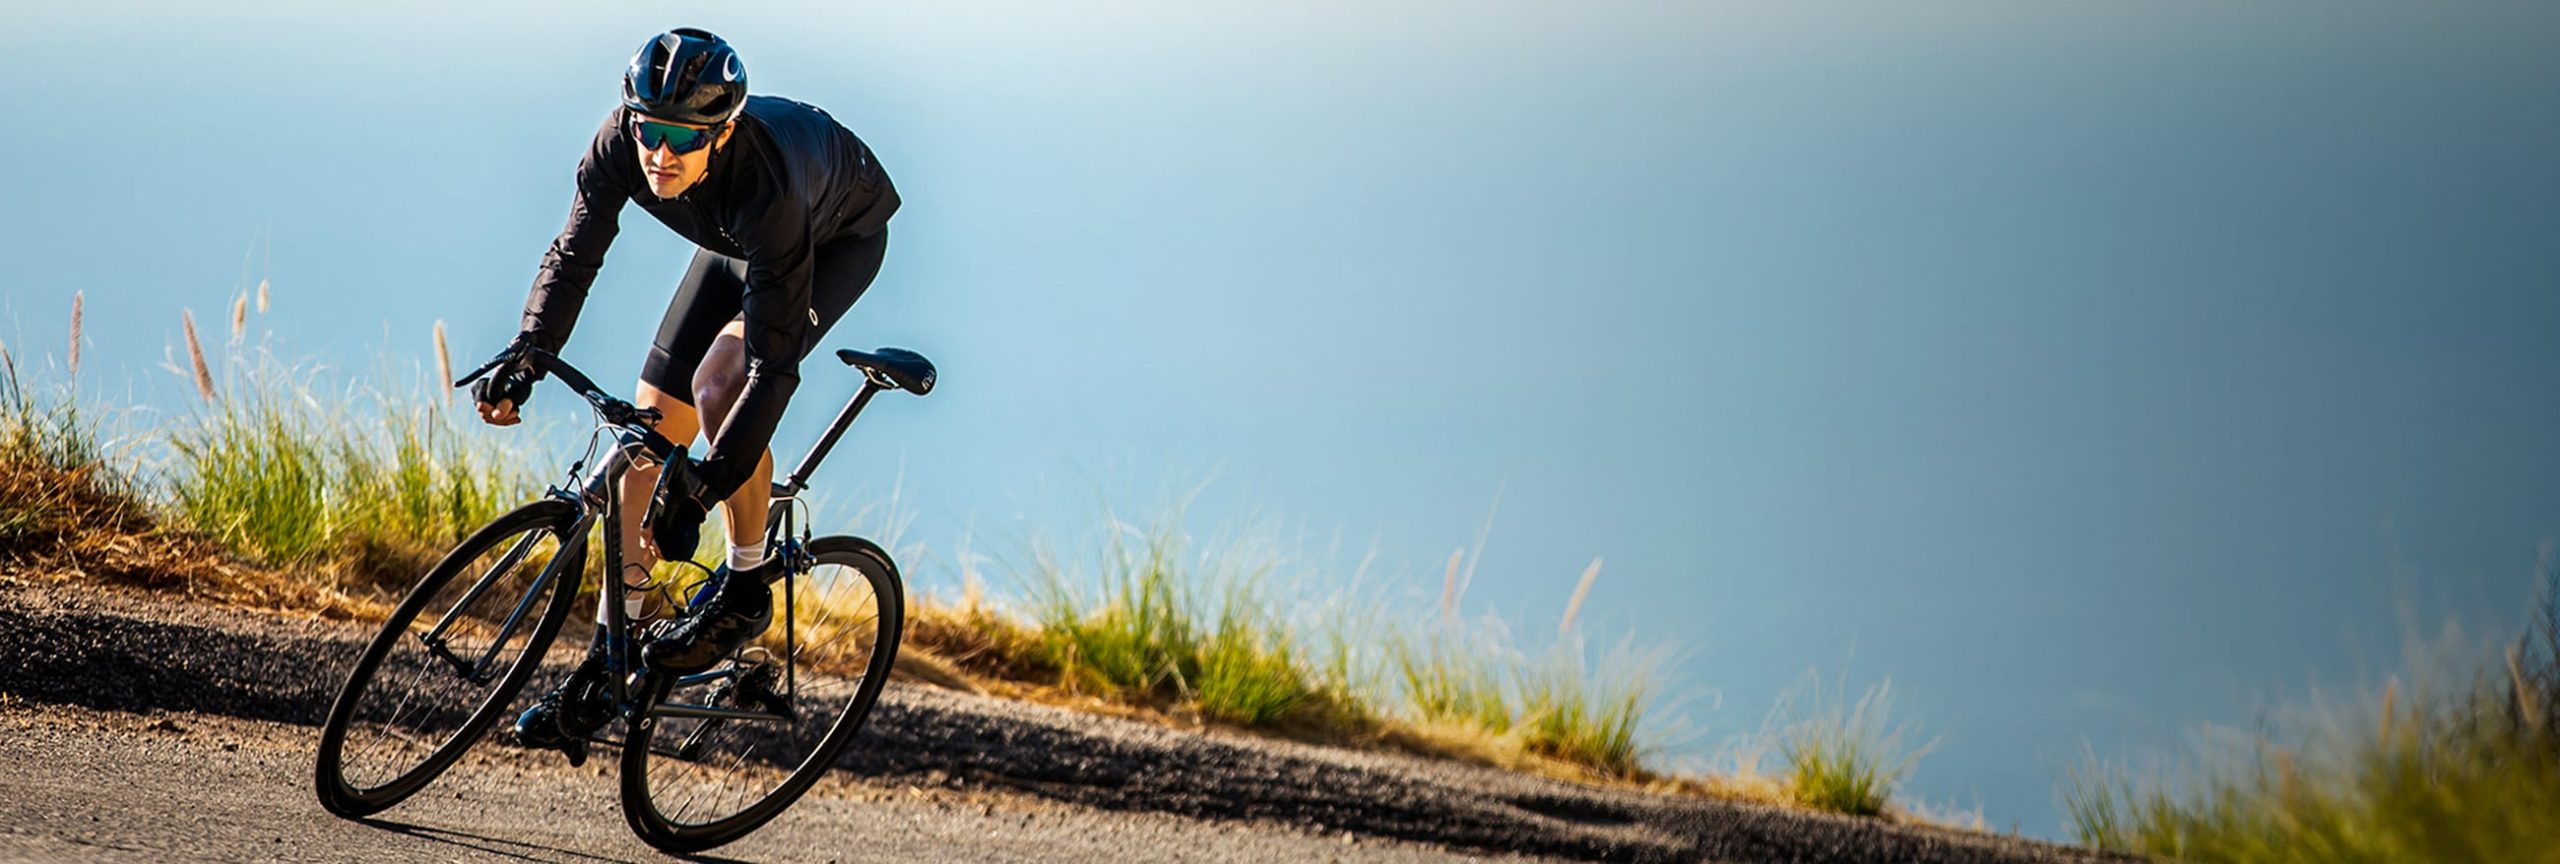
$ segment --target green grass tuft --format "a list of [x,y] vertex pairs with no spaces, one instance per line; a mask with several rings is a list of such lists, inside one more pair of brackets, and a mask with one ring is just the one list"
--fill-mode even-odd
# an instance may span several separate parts
[[1498,620],[1465,621],[1444,615],[1434,624],[1386,640],[1388,663],[1407,715],[1440,728],[1467,729],[1488,737],[1514,740],[1526,752],[1578,765],[1605,776],[1631,779],[1644,774],[1641,758],[1651,736],[1645,718],[1659,656],[1632,656],[1622,649],[1594,668],[1586,659],[1578,641],[1568,639],[1533,657],[1512,647],[1508,628]]
[[13,358],[0,348],[0,459],[63,471],[78,470],[99,464],[105,456],[94,420],[83,415],[76,394],[67,388],[45,394],[28,391]]
[[2547,580],[2534,629],[2461,686],[2426,686],[2443,675],[2414,660],[2409,676],[2356,703],[2321,706],[2244,742],[2200,749],[2173,779],[2158,775],[2143,777],[2089,753],[2067,775],[2061,794],[2075,839],[2094,848],[2184,861],[2253,864],[2396,862],[2516,862],[2560,860],[2560,732],[2551,727],[2552,685],[2560,682],[2560,572]]
[[1251,726],[1280,724],[1300,711],[1333,700],[1299,646],[1299,636],[1265,604],[1259,588],[1270,567],[1235,556],[1186,562],[1184,540],[1170,520],[1132,541],[1128,530],[1116,531],[1093,573],[1081,573],[1046,551],[1034,555],[1031,616],[1042,634],[1043,663],[1080,687],[1145,703],[1189,703],[1208,719]]
[[12,358],[0,348],[0,558],[12,558],[51,547],[76,526],[84,500],[123,490],[124,482],[120,476],[104,470],[102,446],[93,420],[83,415],[73,392],[30,393]]
[[338,570],[361,585],[395,592],[468,532],[539,493],[525,435],[508,440],[426,396],[395,396],[376,391],[333,392],[307,373],[299,373],[269,359],[225,389],[225,395],[170,432],[174,463],[166,489],[176,512],[189,524],[258,563],[277,568],[323,567]]
[[1471,727],[1494,736],[1511,732],[1518,714],[1505,684],[1506,670],[1520,661],[1503,662],[1511,656],[1498,631],[1490,626],[1478,629],[1447,620],[1419,637],[1396,637],[1389,642],[1389,658],[1410,711],[1422,721]]
[[1915,727],[1891,722],[1890,681],[1870,685],[1854,703],[1847,700],[1845,674],[1837,690],[1825,691],[1819,676],[1809,672],[1804,681],[1782,698],[1770,716],[1781,725],[1772,733],[1787,764],[1786,781],[1793,798],[1806,807],[1853,815],[1876,816],[1886,813],[1898,785],[1935,744],[1910,745],[1906,740]]
[[1642,724],[1656,660],[1653,656],[1602,665],[1615,672],[1596,675],[1588,671],[1579,651],[1561,645],[1544,664],[1523,665],[1515,677],[1520,709],[1517,727],[1529,751],[1627,778],[1641,772]]

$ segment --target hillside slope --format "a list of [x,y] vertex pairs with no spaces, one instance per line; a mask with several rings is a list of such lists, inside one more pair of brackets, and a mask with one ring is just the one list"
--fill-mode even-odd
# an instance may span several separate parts
[[[2101,860],[2083,850],[2006,838],[1721,802],[1598,789],[1508,772],[1386,753],[1339,750],[1223,733],[1177,730],[1042,706],[899,684],[891,688],[864,734],[841,761],[849,776],[877,784],[988,790],[1099,810],[1266,824],[1425,843],[1463,852],[1513,852],[1573,861],[2034,862]],[[371,631],[362,625],[201,606],[145,593],[43,586],[0,576],[0,697],[121,712],[195,712],[309,726],[318,722],[345,666]]]

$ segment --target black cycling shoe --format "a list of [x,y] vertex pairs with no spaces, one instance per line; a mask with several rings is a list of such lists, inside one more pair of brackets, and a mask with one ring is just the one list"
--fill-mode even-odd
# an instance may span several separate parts
[[643,660],[652,671],[689,675],[709,668],[771,626],[772,604],[768,579],[780,575],[778,559],[770,559],[763,565],[735,573],[723,565],[702,592],[703,597],[665,634],[642,647]]
[[566,679],[518,717],[513,730],[518,742],[524,746],[540,749],[557,749],[567,755],[573,767],[582,765],[588,753],[589,736],[612,720],[612,699],[605,689],[607,675],[605,650],[600,642],[591,646],[587,656]]

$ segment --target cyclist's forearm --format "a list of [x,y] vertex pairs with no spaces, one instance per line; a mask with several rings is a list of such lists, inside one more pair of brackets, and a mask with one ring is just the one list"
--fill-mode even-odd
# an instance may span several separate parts
[[555,298],[546,303],[539,294],[529,300],[520,325],[521,333],[532,345],[556,354],[563,349],[573,328],[584,298],[562,300]]
[[536,346],[557,354],[566,343],[585,302],[588,286],[596,274],[591,270],[578,275],[546,266],[529,292],[519,328],[531,338]]

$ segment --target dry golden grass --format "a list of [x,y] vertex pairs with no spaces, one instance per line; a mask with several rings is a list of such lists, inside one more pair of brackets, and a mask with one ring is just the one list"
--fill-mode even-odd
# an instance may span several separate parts
[[[949,689],[1031,702],[1176,729],[1217,728],[1262,737],[1360,749],[1378,749],[1480,765],[1591,785],[1775,806],[1796,806],[1793,798],[1778,781],[1747,772],[1726,776],[1612,775],[1538,754],[1515,733],[1493,733],[1469,724],[1372,720],[1360,726],[1294,724],[1256,728],[1216,722],[1176,699],[1145,702],[1103,698],[1077,687],[1043,659],[1037,629],[974,596],[955,602],[927,600],[910,604],[895,674],[900,678]],[[398,595],[349,575],[266,569],[234,560],[208,538],[162,524],[138,500],[99,489],[86,475],[0,466],[0,496],[62,500],[59,530],[43,542],[0,550],[0,568],[19,578],[58,584],[110,584],[162,591],[229,606],[334,619],[377,621],[387,614]],[[805,596],[794,606],[801,635],[812,644],[838,647],[805,655],[823,668],[846,673],[866,661],[870,646],[857,639],[837,639],[837,630],[869,613],[866,601],[856,599],[851,607]],[[764,638],[770,651],[778,648],[778,627]]]
[[[1057,604],[1014,609],[989,603],[973,574],[956,602],[929,598],[910,603],[895,675],[908,680],[1183,729],[1214,727],[1269,738],[1410,753],[1613,787],[1769,803],[1785,800],[1758,777],[1669,777],[1637,767],[1630,748],[1638,705],[1631,695],[1622,707],[1579,675],[1544,669],[1472,671],[1510,695],[1504,722],[1490,725],[1460,718],[1407,716],[1391,692],[1370,689],[1361,671],[1325,666],[1321,645],[1373,647],[1384,634],[1351,626],[1309,635],[1268,611],[1283,599],[1252,594],[1259,570],[1198,574],[1167,546],[1149,546],[1143,570],[1117,569],[1124,591],[1087,598],[1060,591]],[[324,554],[188,530],[184,525],[311,525],[287,512],[189,511],[185,524],[81,470],[23,470],[0,483],[0,500],[56,501],[52,525],[0,550],[0,567],[46,581],[131,585],[234,606],[345,619],[378,620],[472,518],[421,531],[418,520],[372,519],[328,535]],[[251,456],[310,450],[294,467],[362,494],[321,494],[318,501],[389,500],[400,490],[427,489],[462,464],[423,444],[380,454],[314,447],[312,441],[378,440],[371,427],[319,426],[289,408],[310,399],[279,400],[260,383],[273,376],[229,365],[220,399],[190,311],[184,317],[187,352],[199,393],[221,416],[278,423],[210,424],[193,441],[211,466],[263,465]],[[866,665],[874,648],[862,637],[871,597],[795,596],[793,629],[813,667],[848,672]],[[1169,684],[1138,685],[1095,675],[1109,648],[1140,655],[1170,644],[1175,665],[1140,656],[1149,668],[1175,668]],[[200,500],[254,502],[293,472],[278,468],[201,486]],[[1473,570],[1463,549],[1450,557],[1436,618],[1453,627]],[[1595,558],[1573,586],[1557,631],[1569,635],[1601,568]],[[1560,743],[1613,735],[1626,753],[1606,762]],[[438,378],[450,381],[450,355],[440,321],[434,331]],[[244,291],[231,304],[235,342],[241,338],[250,297]],[[517,500],[508,489],[474,487],[500,505]],[[434,427],[386,425],[432,443]],[[268,290],[262,281],[256,300],[264,313]],[[415,411],[431,425],[445,412]],[[1050,574],[1052,588],[1069,584],[1060,571]],[[765,647],[779,649],[777,627]]]
[[112,487],[94,465],[68,470],[10,460],[0,463],[0,499],[42,505],[38,530],[16,535],[0,551],[0,565],[25,579],[54,584],[106,584],[161,591],[225,605],[342,619],[377,620],[389,611],[388,597],[342,590],[331,580],[314,580],[306,573],[283,573],[240,563],[209,538],[165,523],[145,503]]
[[1377,749],[1498,768],[1571,782],[1648,792],[1793,808],[1802,806],[1782,781],[1748,770],[1720,776],[1673,775],[1641,770],[1623,774],[1597,771],[1586,765],[1543,755],[1518,732],[1492,732],[1478,724],[1365,717],[1358,723],[1303,723],[1251,726],[1216,722],[1181,700],[1128,698],[1127,692],[1104,696],[1081,686],[1046,659],[1037,627],[988,604],[974,583],[958,602],[927,599],[910,605],[898,671],[910,674],[906,657],[914,656],[957,681],[935,681],[923,675],[908,675],[942,686],[1185,730],[1215,727],[1255,736],[1358,749]]

